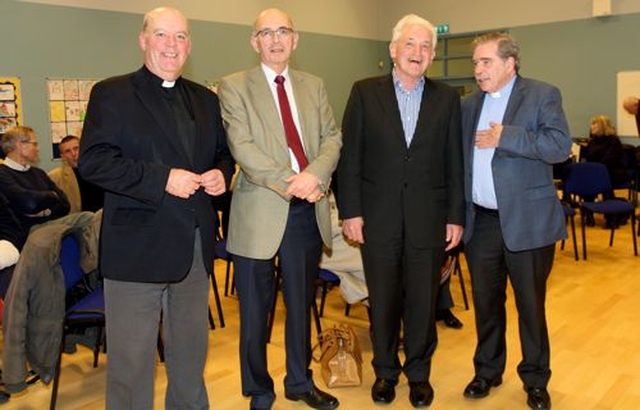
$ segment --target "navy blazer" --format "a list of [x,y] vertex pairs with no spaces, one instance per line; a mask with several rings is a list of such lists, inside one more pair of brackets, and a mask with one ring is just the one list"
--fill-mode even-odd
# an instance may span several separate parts
[[176,138],[177,132],[172,113],[161,95],[161,80],[143,67],[139,71],[99,82],[92,89],[84,125],[78,168],[83,178],[105,189],[105,200],[101,233],[101,271],[104,277],[115,280],[145,282],[169,282],[181,280],[191,268],[196,225],[200,228],[204,262],[207,271],[212,272],[217,218],[211,197],[201,189],[187,200],[166,194],[165,188],[171,168],[182,168],[199,174],[217,167],[222,171],[228,184],[234,171],[234,162],[228,149],[217,96],[207,88],[182,78],[178,79],[185,91],[187,104],[191,109],[197,128],[196,149],[193,158],[188,155],[182,143]]
[[365,241],[374,241],[378,238],[388,238],[402,225],[413,247],[438,249],[445,246],[445,224],[464,225],[463,176],[460,105],[460,97],[456,90],[444,84],[426,78],[416,129],[409,148],[406,143],[392,77],[388,75],[357,81],[352,88],[343,119],[343,146],[338,168],[338,206],[341,219],[363,216],[365,223]]
[[[511,251],[529,250],[552,244],[566,237],[566,228],[562,209],[552,177],[552,164],[566,161],[569,156],[572,143],[562,105],[561,94],[557,88],[548,84],[517,76],[502,123],[504,128],[492,161],[492,169],[500,217],[500,223],[506,247]],[[467,205],[467,221],[463,239],[466,243],[471,238],[475,213],[472,201],[472,166],[475,134],[485,95],[481,90],[462,101],[463,137],[465,164],[465,197]]]

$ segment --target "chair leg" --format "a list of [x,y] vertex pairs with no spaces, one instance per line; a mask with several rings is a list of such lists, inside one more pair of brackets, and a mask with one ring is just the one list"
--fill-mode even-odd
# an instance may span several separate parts
[[579,257],[575,228],[575,222],[573,217],[571,217],[570,222],[572,235],[574,251],[574,256],[576,261],[580,260],[579,259]]
[[216,277],[215,276],[215,272],[212,272],[211,277],[211,281],[213,289],[214,297],[218,314],[218,316],[220,323],[220,327],[224,329],[225,325],[221,301],[217,285]]
[[582,233],[583,253],[583,258],[586,262],[587,258],[587,247],[585,229],[586,231],[586,216],[583,210],[581,210],[581,229]]
[[[633,240],[634,254],[634,256],[638,256],[637,243],[637,239],[635,235],[634,236],[635,230],[635,226],[637,222],[635,214],[635,212],[634,211],[631,215],[631,232]],[[639,230],[640,232],[640,228],[639,226]]]
[[94,349],[94,355],[93,368],[97,368],[98,364],[98,360],[101,346],[101,342],[103,333],[103,326],[97,326],[97,332]]
[[313,298],[311,307],[313,316],[314,317],[317,334],[318,335],[322,334],[322,329],[320,319],[321,314],[320,316],[318,309],[317,303],[315,298]]
[[469,310],[469,306],[467,294],[461,267],[459,260],[459,252],[455,257],[454,274],[457,274],[459,277],[460,284],[463,297],[464,304],[465,306],[465,310]]
[[319,316],[323,318],[325,304],[327,292],[328,290],[328,282],[324,281],[323,281],[322,285],[321,300],[319,312]]
[[346,303],[345,310],[345,316],[348,317],[350,313],[350,311],[351,305],[348,303]]
[[210,307],[208,307],[208,319],[211,330],[215,330],[215,324]]
[[63,325],[62,337],[60,343],[57,362],[55,367],[55,371],[53,383],[52,390],[50,405],[50,410],[55,410],[56,406],[58,392],[60,375],[61,369],[61,364],[62,354],[64,350],[65,338],[65,326]]

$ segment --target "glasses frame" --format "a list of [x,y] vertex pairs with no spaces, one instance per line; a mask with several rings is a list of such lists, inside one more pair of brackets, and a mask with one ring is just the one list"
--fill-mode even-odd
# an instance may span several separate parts
[[255,37],[259,37],[265,39],[273,39],[276,35],[280,38],[288,37],[296,32],[294,30],[292,27],[282,26],[275,29],[267,28],[262,29],[256,32],[255,33]]

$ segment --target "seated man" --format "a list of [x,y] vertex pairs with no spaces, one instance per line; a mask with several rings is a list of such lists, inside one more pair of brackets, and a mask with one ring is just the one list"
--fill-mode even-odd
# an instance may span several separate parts
[[3,300],[10,282],[14,265],[17,263],[21,249],[26,239],[26,234],[23,230],[18,220],[13,213],[6,198],[0,194],[0,301]]
[[103,207],[104,199],[104,193],[103,189],[85,180],[80,174],[77,167],[79,155],[79,137],[72,135],[68,135],[60,141],[59,146],[60,157],[64,163],[60,166],[50,171],[48,175],[59,188],[64,191],[70,203],[70,213],[84,211],[96,212]]
[[0,144],[6,156],[4,163],[0,165],[0,193],[4,195],[8,201],[10,207],[20,222],[26,233],[34,226],[60,217],[68,214],[70,206],[66,196],[62,190],[58,188],[42,169],[33,166],[38,160],[38,143],[35,131],[31,127],[17,126],[5,132]]
[[[332,234],[333,245],[331,249],[324,249],[321,258],[320,267],[331,271],[341,278],[339,288],[342,296],[348,304],[363,302],[367,305],[368,291],[366,284],[363,265],[359,245],[347,241],[342,232],[342,227],[338,217],[338,212],[334,194],[330,193],[329,199],[331,212]],[[437,301],[436,320],[442,320],[447,327],[458,329],[462,328],[462,322],[454,316],[450,309],[454,304],[450,293],[449,284],[450,280],[448,277],[440,286]]]

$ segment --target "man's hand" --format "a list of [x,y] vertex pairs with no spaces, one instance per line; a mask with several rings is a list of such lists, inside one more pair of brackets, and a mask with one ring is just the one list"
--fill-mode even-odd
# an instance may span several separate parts
[[207,194],[214,196],[220,195],[226,192],[226,186],[224,177],[222,173],[219,169],[212,169],[202,174],[200,184],[204,189]]
[[187,199],[199,189],[201,182],[201,176],[192,172],[183,169],[171,168],[165,189],[167,193],[180,198]]
[[490,129],[482,130],[477,131],[475,140],[475,144],[477,148],[483,149],[490,148],[494,148],[498,147],[501,135],[503,128],[502,124],[490,122]]
[[362,217],[353,217],[355,218],[344,219],[342,225],[342,232],[349,240],[360,244],[364,244],[364,236],[363,232],[364,220]]
[[448,244],[445,249],[445,251],[451,250],[456,247],[459,243],[462,237],[463,233],[463,226],[451,224],[446,224],[446,241]]
[[286,193],[293,196],[306,200],[309,202],[314,203],[322,199],[325,195],[319,188],[322,182],[319,178],[312,174],[305,172],[300,173],[289,177],[284,181],[289,183]]

